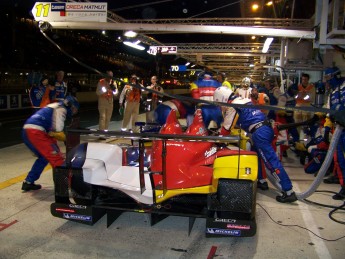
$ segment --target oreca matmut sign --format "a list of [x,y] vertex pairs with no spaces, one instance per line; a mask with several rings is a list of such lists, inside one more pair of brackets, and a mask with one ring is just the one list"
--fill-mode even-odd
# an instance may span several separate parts
[[107,18],[107,3],[84,3],[74,2],[62,3],[40,2],[36,2],[32,10],[32,13],[36,21],[59,22],[77,22],[79,21],[106,22]]

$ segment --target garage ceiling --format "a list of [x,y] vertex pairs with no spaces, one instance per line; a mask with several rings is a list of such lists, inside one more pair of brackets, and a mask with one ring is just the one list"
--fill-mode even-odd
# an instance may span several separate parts
[[[255,82],[261,80],[265,75],[279,73],[279,67],[284,66],[284,72],[293,73],[297,70],[322,70],[322,64],[314,59],[312,51],[312,41],[315,37],[312,18],[317,3],[326,2],[322,0],[313,1],[277,0],[272,1],[262,0],[252,0],[230,1],[221,0],[209,1],[186,1],[176,0],[148,1],[128,0],[126,1],[108,1],[108,23],[104,24],[51,22],[53,28],[62,29],[67,28],[82,29],[129,30],[139,32],[138,39],[147,45],[178,46],[178,56],[194,64],[211,69],[216,72],[225,72],[233,83],[237,83],[245,76],[251,76]],[[261,52],[265,39],[269,36],[273,36],[274,40],[266,54]],[[254,12],[252,6],[256,2],[259,6],[258,10]],[[272,2],[273,5],[267,6],[268,2]],[[98,2],[85,0],[84,2]],[[302,47],[303,53],[299,53]]]

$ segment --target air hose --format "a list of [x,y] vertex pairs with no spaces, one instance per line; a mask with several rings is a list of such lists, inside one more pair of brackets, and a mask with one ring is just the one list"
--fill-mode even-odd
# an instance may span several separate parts
[[[324,161],[317,175],[312,183],[308,189],[304,192],[300,193],[296,193],[298,200],[302,200],[307,198],[313,194],[319,186],[323,179],[333,159],[333,156],[344,127],[338,124],[337,124],[330,143],[329,149],[327,153]],[[273,175],[267,173],[267,177],[272,184],[279,190],[282,191],[282,190],[281,186],[277,180]]]

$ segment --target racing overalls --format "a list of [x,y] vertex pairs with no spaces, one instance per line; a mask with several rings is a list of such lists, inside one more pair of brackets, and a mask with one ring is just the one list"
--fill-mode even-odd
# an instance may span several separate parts
[[161,125],[165,124],[168,116],[171,110],[175,110],[176,111],[176,115],[178,119],[186,118],[188,122],[187,121],[187,125],[190,125],[194,116],[195,108],[191,103],[185,101],[181,101],[177,99],[172,99],[167,101],[166,101],[161,104],[155,109],[154,113],[155,121]]
[[67,109],[61,102],[50,104],[39,110],[34,114],[28,118],[23,127],[22,136],[23,140],[26,145],[37,157],[37,158],[27,176],[25,180],[30,183],[34,183],[39,177],[49,162],[53,168],[62,165],[64,162],[64,157],[57,144],[57,140],[65,140],[65,136],[63,132],[65,119],[66,119]]
[[[209,77],[203,77],[205,78],[200,78],[196,81],[191,84],[191,94],[193,98],[202,100],[213,101],[213,96],[214,92],[217,88],[221,86],[221,83]],[[206,104],[202,104],[198,106],[200,106],[205,127],[208,128],[211,121],[214,121],[219,128],[223,119],[221,110],[219,106],[212,105]]]
[[53,94],[54,92],[54,101],[61,101],[65,99],[67,91],[67,86],[65,82],[63,81],[60,82],[56,81],[54,87]]
[[52,92],[49,88],[43,85],[39,85],[41,86],[33,86],[30,90],[29,96],[33,108],[37,110],[44,107],[51,102],[52,97],[53,99]]
[[[287,191],[292,190],[292,184],[289,177],[278,158],[271,144],[274,137],[274,133],[270,123],[267,119],[264,113],[257,109],[251,108],[239,108],[225,107],[223,128],[229,133],[236,124],[242,129],[248,133],[254,148],[260,158],[261,158],[268,170],[281,185],[283,191]],[[250,105],[252,104],[249,99],[245,99],[237,96],[231,103],[236,104],[243,104]],[[263,177],[259,175],[259,180]]]
[[[327,108],[338,111],[345,110],[345,81],[342,80],[344,79],[339,79],[339,85],[334,87],[333,88],[331,93],[330,94],[327,104]],[[339,181],[342,187],[345,188],[345,159],[344,155],[345,149],[345,130],[343,130],[339,141],[337,145],[336,153],[338,165],[340,170],[337,170],[338,178],[339,176]],[[329,119],[326,119],[325,127],[325,131],[330,131],[330,123]]]

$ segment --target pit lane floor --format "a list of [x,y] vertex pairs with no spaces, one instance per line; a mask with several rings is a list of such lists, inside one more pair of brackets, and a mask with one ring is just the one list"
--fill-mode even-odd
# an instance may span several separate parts
[[[139,213],[129,212],[124,213],[107,229],[105,216],[93,226],[89,226],[53,217],[50,213],[50,204],[54,201],[52,173],[51,167],[47,167],[38,182],[44,187],[40,190],[22,193],[20,189],[22,181],[35,159],[23,143],[0,149],[0,258],[138,258],[255,258],[335,258],[345,258],[345,238],[340,238],[345,235],[345,226],[332,220],[328,216],[331,209],[299,201],[292,204],[280,204],[274,200],[278,192],[270,183],[270,190],[264,191],[258,190],[256,211],[257,231],[255,237],[243,238],[229,237],[215,238],[205,238],[205,219],[197,218],[190,235],[188,235],[188,218],[171,216],[151,227],[147,215]],[[283,162],[293,182],[296,192],[305,191],[310,185],[315,176],[305,174],[301,165],[293,153],[289,152],[289,158],[283,158]],[[319,192],[312,195],[309,200],[329,205],[340,206],[344,202],[331,200],[332,194]],[[329,185],[322,183],[318,190],[339,191],[339,185]],[[333,216],[338,220],[345,221],[345,211],[339,211]],[[119,130],[120,121],[112,121],[110,130]],[[112,142],[111,138],[104,142]]]

